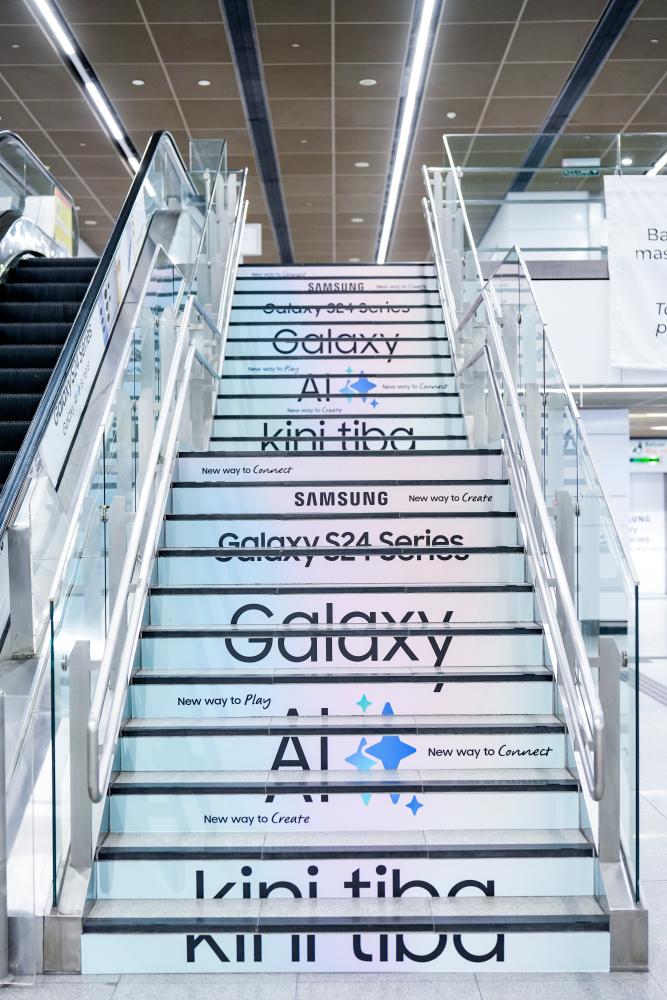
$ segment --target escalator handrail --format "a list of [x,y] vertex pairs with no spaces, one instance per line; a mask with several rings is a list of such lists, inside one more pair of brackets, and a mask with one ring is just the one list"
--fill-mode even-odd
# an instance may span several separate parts
[[101,257],[43,395],[13,464],[0,497],[0,543],[22,499],[23,489],[29,478],[31,467],[52,414],[53,408],[63,387],[64,378],[75,355],[81,338],[84,334],[93,308],[102,289],[109,268],[113,261],[126,225],[156,152],[163,140],[168,141],[194,195],[198,194],[175,142],[170,132],[162,130],[154,133],[149,140],[138,170],[133,180],[107,244]]
[[[77,244],[79,237],[78,221],[75,206],[75,200],[64,186],[52,173],[18,134],[10,130],[0,130],[0,162],[7,173],[13,176],[12,172],[7,164],[2,163],[2,144],[9,143],[20,146],[26,156],[37,168],[53,187],[58,189],[66,198],[72,208],[72,218]],[[22,179],[16,178],[20,184]]]

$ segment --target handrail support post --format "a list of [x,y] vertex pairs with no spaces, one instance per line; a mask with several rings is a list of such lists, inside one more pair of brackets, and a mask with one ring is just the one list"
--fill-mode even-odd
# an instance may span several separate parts
[[31,527],[29,523],[19,525],[18,522],[7,529],[10,627],[9,633],[11,656],[15,658],[27,658],[35,655],[35,631],[31,547]]

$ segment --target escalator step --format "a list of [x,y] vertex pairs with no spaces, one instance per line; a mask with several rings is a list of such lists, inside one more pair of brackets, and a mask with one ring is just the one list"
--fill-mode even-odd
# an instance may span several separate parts
[[21,284],[30,283],[38,283],[46,279],[50,282],[64,282],[89,283],[95,270],[95,266],[85,265],[80,265],[76,267],[65,267],[54,262],[48,269],[32,265],[14,269],[11,276],[13,283]]
[[13,368],[36,369],[43,368],[49,365],[54,367],[61,352],[61,345],[53,345],[35,344],[31,345],[13,344],[0,344],[0,368],[5,369]]
[[30,425],[30,421],[13,421],[0,421],[0,452],[12,450],[18,451]]
[[30,421],[34,415],[41,398],[41,394],[37,393],[13,394],[0,394],[0,421]]
[[7,322],[34,323],[66,323],[72,324],[79,309],[80,302],[61,302],[57,303],[49,302],[28,303],[0,301],[0,326]]
[[99,262],[99,257],[66,257],[58,258],[36,257],[21,257],[15,266],[16,271],[27,267],[36,267],[44,269],[57,265],[64,267],[72,267],[83,266],[96,267]]
[[62,282],[21,282],[7,281],[0,288],[0,301],[10,303],[54,303],[73,302],[80,303],[88,289],[88,283]]
[[6,480],[16,457],[16,450],[10,450],[8,451],[0,451],[0,489],[4,488]]
[[35,368],[26,370],[0,369],[0,393],[17,394],[42,394],[52,373],[52,368]]
[[1,323],[0,328],[0,345],[9,344],[29,345],[34,344],[58,344],[62,346],[67,338],[71,327],[71,323]]

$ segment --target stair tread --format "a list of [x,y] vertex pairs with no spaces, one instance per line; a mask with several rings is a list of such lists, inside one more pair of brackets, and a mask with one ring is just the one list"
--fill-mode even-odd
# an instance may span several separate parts
[[231,667],[219,670],[196,667],[166,668],[154,667],[138,669],[132,679],[133,683],[149,683],[180,679],[188,683],[200,678],[206,683],[234,683],[252,678],[258,682],[282,682],[307,681],[318,677],[342,681],[361,678],[369,680],[390,678],[395,680],[403,677],[411,680],[422,678],[428,681],[451,682],[455,679],[467,680],[530,677],[553,681],[553,674],[550,668],[542,665],[528,666],[515,665],[509,666],[445,666],[428,668],[421,665],[407,664],[393,670],[382,664],[366,664],[362,667],[344,663],[334,669],[328,664],[313,663],[308,665],[308,670],[287,665],[278,667],[255,664],[250,667],[240,668]]
[[240,833],[207,832],[202,833],[113,833],[105,835],[100,846],[101,853],[114,852],[180,850],[187,851],[238,850],[289,851],[294,849],[315,851],[319,850],[374,851],[379,854],[391,850],[422,852],[428,849],[458,850],[472,853],[483,850],[506,850],[525,851],[581,849],[585,853],[594,849],[583,832],[577,829],[473,830],[401,831],[360,831],[352,833],[307,831],[258,833],[251,831]]
[[555,730],[562,733],[566,727],[555,715],[525,714],[475,716],[471,715],[363,715],[265,716],[184,719],[180,717],[132,718],[123,725],[123,733],[133,734],[146,730],[157,730],[167,733],[171,730],[183,729],[204,734],[212,730],[235,730],[273,732],[346,729],[356,732],[386,730],[406,730],[416,733],[427,731],[458,731],[469,732],[493,730],[499,732]]
[[366,634],[370,632],[379,635],[409,634],[413,635],[458,634],[490,635],[505,634],[542,634],[544,628],[540,623],[523,621],[486,623],[482,622],[450,622],[436,623],[371,623],[349,622],[342,624],[297,623],[254,625],[250,626],[226,624],[218,625],[145,625],[142,630],[145,635],[160,633],[173,636],[185,633],[195,635],[242,635],[249,634],[274,635],[327,635]]
[[609,918],[593,896],[568,896],[494,897],[490,896],[424,897],[402,897],[398,898],[312,899],[225,899],[223,903],[214,899],[172,899],[168,900],[124,899],[95,901],[84,921],[84,932],[98,920],[157,921],[173,922],[202,921],[222,922],[237,919],[252,921],[310,921],[317,922],[373,919],[386,920],[399,924],[414,919],[426,922],[435,919],[458,919],[467,917],[480,922],[507,919],[512,922],[525,918],[538,922],[542,919],[561,918],[568,923],[577,918],[594,918],[603,926]]
[[300,788],[326,786],[331,791],[333,785],[352,792],[372,786],[388,783],[399,786],[427,788],[434,786],[453,787],[531,786],[565,785],[574,788],[578,788],[578,780],[565,768],[527,768],[485,769],[469,768],[465,769],[387,770],[378,773],[351,771],[246,771],[124,771],[119,773],[110,786],[111,793],[141,786],[167,789],[204,787],[217,789],[236,788],[261,792],[269,785],[274,791],[281,785],[294,785]]

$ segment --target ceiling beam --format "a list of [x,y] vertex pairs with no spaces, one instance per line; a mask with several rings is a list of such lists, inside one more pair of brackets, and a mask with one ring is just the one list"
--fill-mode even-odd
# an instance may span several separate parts
[[289,264],[294,262],[292,242],[277,153],[266,86],[261,59],[256,26],[251,0],[219,0],[224,19],[240,94],[254,150],[257,165],[281,262]]

